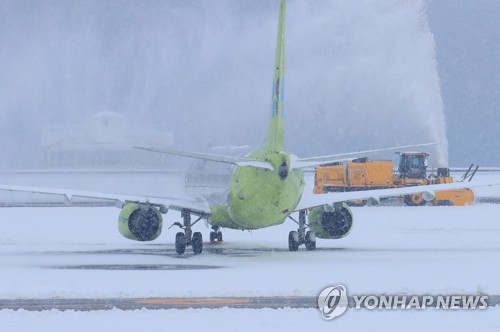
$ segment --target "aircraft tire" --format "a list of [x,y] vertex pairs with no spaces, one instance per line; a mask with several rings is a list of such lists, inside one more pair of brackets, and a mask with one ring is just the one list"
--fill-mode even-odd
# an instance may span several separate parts
[[175,248],[177,253],[180,254],[184,254],[186,247],[186,237],[184,233],[183,232],[179,232],[176,234],[175,243]]
[[314,232],[312,231],[308,231],[306,234],[305,239],[305,243],[306,249],[307,251],[311,251],[316,250],[316,237]]
[[200,232],[196,232],[193,234],[192,241],[192,246],[194,254],[201,254],[203,250],[203,242],[202,235]]
[[289,234],[288,241],[289,251],[297,251],[299,247],[299,241],[298,232],[296,231],[291,231]]

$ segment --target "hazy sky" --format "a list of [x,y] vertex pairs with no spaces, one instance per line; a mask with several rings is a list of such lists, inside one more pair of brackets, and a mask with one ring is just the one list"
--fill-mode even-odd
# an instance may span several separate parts
[[[49,124],[74,125],[99,112],[110,111],[125,114],[138,132],[146,123],[159,125],[173,132],[177,148],[205,150],[210,146],[237,144],[257,145],[262,141],[269,113],[277,21],[278,1],[258,0],[93,1],[41,0],[37,1],[1,0],[0,5],[0,131],[1,167],[28,165],[40,155],[40,135]],[[474,162],[484,165],[500,165],[499,139],[496,134],[499,118],[500,37],[498,28],[500,1],[437,0],[432,1],[308,1],[292,0],[288,2],[285,106],[286,118],[286,148],[300,155],[309,156],[432,141],[442,142],[441,159],[446,160],[446,135],[449,140],[450,165],[461,166]]]

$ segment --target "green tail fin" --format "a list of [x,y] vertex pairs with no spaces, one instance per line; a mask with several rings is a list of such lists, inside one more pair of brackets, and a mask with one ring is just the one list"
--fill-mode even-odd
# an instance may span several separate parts
[[275,66],[273,84],[272,100],[271,115],[266,139],[263,147],[267,150],[279,152],[283,150],[284,112],[283,104],[284,100],[284,76],[285,64],[284,60],[285,50],[285,24],[286,4],[286,0],[281,0],[278,30],[277,42],[275,60]]

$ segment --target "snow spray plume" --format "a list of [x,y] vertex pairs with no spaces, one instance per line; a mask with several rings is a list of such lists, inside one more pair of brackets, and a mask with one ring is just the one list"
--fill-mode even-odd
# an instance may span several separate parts
[[[77,124],[96,112],[111,111],[123,113],[140,128],[140,122],[157,124],[174,131],[177,148],[202,150],[209,145],[260,144],[264,136],[270,104],[279,1],[186,0],[158,1],[96,0],[76,1],[50,0],[31,2],[3,0],[0,5],[0,43],[9,46],[0,48],[0,120],[2,127],[3,161],[32,160],[39,149],[42,127],[51,124]],[[323,1],[292,1],[288,3],[285,117],[285,149],[304,156],[325,154],[432,141],[440,142],[438,165],[447,164],[447,146],[444,117],[435,60],[433,36],[428,28],[422,1]],[[16,141],[15,151],[8,142]]]

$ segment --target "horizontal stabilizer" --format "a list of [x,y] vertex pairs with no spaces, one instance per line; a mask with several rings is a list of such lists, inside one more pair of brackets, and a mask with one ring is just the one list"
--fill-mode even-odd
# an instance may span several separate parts
[[189,152],[174,150],[161,149],[146,147],[134,146],[135,149],[143,150],[148,151],[166,154],[173,155],[181,156],[190,158],[199,159],[217,162],[226,163],[232,164],[240,166],[248,166],[270,170],[275,170],[272,164],[266,161],[241,157],[229,156],[203,153]]
[[380,149],[355,152],[339,154],[323,156],[306,158],[301,158],[292,160],[291,168],[295,169],[318,166],[335,162],[347,161],[366,156],[377,154],[384,152],[391,152],[403,151],[408,149],[431,146],[436,145],[436,143],[427,143],[423,144],[411,145],[405,146],[401,146],[389,148]]

